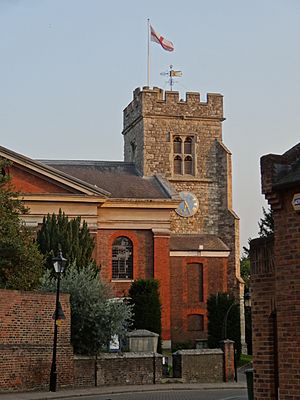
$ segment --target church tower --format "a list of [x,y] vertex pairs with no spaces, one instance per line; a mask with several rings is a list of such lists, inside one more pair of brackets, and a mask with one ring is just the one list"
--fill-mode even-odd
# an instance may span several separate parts
[[[206,102],[201,102],[199,93],[192,92],[186,93],[185,99],[180,99],[178,92],[146,87],[134,91],[133,99],[124,111],[124,162],[134,162],[141,175],[145,177],[157,176],[166,179],[170,187],[170,197],[175,191],[180,196],[181,202],[176,210],[170,212],[170,231],[164,233],[169,255],[169,266],[164,266],[159,259],[154,275],[161,283],[162,310],[167,310],[165,299],[170,292],[170,318],[171,338],[172,342],[206,340],[207,336],[207,314],[206,303],[210,294],[229,291],[235,295],[236,300],[242,304],[243,292],[240,276],[239,253],[239,220],[232,208],[232,183],[231,154],[222,142],[223,104],[223,96],[219,94],[208,94]],[[241,327],[243,341],[243,327]]]
[[164,91],[159,88],[150,89],[146,86],[141,90],[135,89],[133,101],[124,109],[124,160],[128,162],[134,162],[142,175],[147,176],[158,174],[164,176],[182,197],[182,203],[172,216],[171,228],[172,234],[197,234],[216,235],[227,245],[230,251],[228,266],[228,289],[237,292],[239,285],[237,279],[240,275],[239,268],[239,221],[232,209],[232,187],[231,154],[222,142],[223,102],[223,96],[219,94],[207,94],[207,102],[201,102],[199,93],[192,92],[186,93],[185,100],[179,98],[179,93],[175,91]]

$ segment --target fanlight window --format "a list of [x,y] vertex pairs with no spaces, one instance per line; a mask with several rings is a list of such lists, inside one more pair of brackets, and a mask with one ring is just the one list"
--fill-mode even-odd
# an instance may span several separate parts
[[117,237],[113,243],[112,248],[112,279],[133,279],[133,245],[130,239],[126,237]]

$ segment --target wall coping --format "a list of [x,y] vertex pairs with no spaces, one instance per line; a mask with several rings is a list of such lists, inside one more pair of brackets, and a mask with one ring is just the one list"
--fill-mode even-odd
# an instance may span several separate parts
[[124,353],[118,352],[120,353],[101,353],[98,357],[98,362],[102,359],[119,359],[138,358],[147,358],[151,357],[152,359],[155,355],[155,358],[160,358],[164,357],[161,354],[152,352],[122,352]]
[[176,352],[172,354],[175,355],[182,355],[187,356],[191,355],[192,356],[196,355],[200,355],[219,354],[223,354],[223,351],[220,349],[189,349],[187,350],[179,350]]

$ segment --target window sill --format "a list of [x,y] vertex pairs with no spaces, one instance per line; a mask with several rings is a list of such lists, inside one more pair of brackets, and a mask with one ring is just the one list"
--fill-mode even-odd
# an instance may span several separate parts
[[110,282],[116,282],[120,283],[125,282],[134,282],[134,279],[129,278],[127,279],[123,279],[125,278],[119,279],[115,278],[110,280],[112,281]]

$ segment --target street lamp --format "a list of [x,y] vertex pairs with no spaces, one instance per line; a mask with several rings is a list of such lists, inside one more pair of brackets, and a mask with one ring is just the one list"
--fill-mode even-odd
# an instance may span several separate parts
[[61,306],[59,300],[60,282],[60,278],[65,268],[66,263],[67,259],[62,256],[62,252],[60,250],[58,257],[52,258],[54,269],[57,275],[56,303],[54,321],[54,334],[53,349],[52,362],[50,376],[50,384],[49,391],[56,392],[57,382],[56,354],[57,348],[57,339],[58,327],[59,315],[61,311]]

